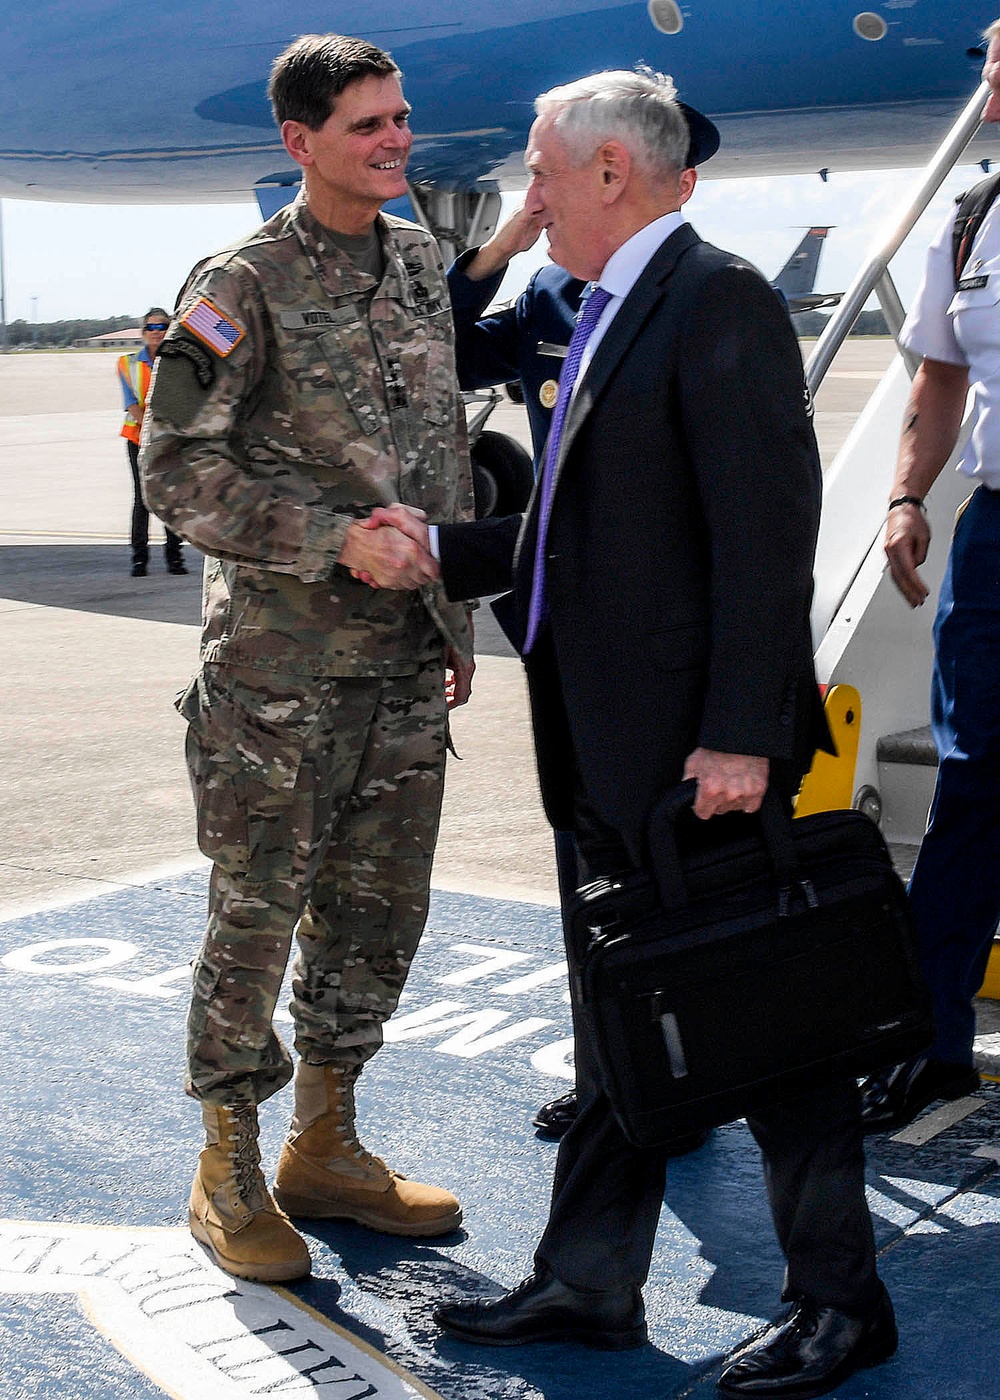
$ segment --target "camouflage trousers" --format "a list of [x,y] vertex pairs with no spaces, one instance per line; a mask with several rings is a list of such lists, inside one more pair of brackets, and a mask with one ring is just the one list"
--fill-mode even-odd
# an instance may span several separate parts
[[294,935],[297,940],[290,1005],[298,1054],[308,1062],[359,1065],[372,1056],[382,1044],[382,1025],[395,1008],[424,925],[443,788],[446,724],[442,662],[434,661],[412,675],[388,678],[301,678],[226,666],[206,666],[177,704],[188,721],[187,758],[196,803],[200,849],[213,861],[206,933],[195,967],[188,1025],[188,1092],[198,1099],[233,1105],[262,1102],[289,1081],[292,1061],[271,1023]]

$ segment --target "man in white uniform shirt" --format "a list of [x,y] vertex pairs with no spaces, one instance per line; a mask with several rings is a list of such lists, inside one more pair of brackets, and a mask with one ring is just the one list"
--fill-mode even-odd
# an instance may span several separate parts
[[[931,541],[922,501],[956,445],[970,383],[975,396],[973,429],[958,468],[977,488],[958,518],[934,624],[935,662],[932,685],[932,728],[939,757],[938,777],[928,827],[913,874],[910,893],[936,1024],[936,1041],[927,1054],[871,1079],[864,1086],[863,1115],[867,1131],[890,1130],[909,1122],[932,1101],[958,1098],[979,1086],[971,1058],[975,1024],[972,1000],[982,982],[1000,908],[1000,534],[1000,203],[994,203],[983,219],[957,278],[952,234],[958,210],[953,210],[929,249],[923,282],[900,336],[901,345],[923,357],[907,404],[889,510],[886,549],[894,581],[910,606],[920,606],[929,594],[918,572]],[[987,29],[988,51],[982,75],[992,89],[982,118],[1000,122],[1000,19]]]

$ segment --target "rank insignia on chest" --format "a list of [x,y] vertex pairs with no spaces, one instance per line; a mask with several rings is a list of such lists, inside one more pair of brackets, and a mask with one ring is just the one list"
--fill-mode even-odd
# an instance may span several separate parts
[[539,391],[539,403],[546,409],[552,409],[556,402],[558,394],[558,384],[556,380],[552,379],[548,379],[541,384]]
[[965,277],[957,282],[957,291],[962,291],[979,290],[984,288],[988,285],[989,279],[987,275]]
[[[426,316],[437,314],[447,309],[447,303],[436,291],[432,291],[425,283],[411,274],[410,288],[413,300],[413,308],[417,315]],[[422,266],[419,271],[426,272]]]
[[246,335],[244,328],[227,316],[205,297],[200,297],[180,318],[180,323],[218,355],[224,358],[230,354]]
[[401,366],[396,360],[388,359],[384,379],[387,407],[391,410],[401,410],[407,408],[409,402],[406,385]]

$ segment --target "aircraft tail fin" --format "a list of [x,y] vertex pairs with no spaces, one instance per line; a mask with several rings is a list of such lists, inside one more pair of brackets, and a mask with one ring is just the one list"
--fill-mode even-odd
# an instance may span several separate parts
[[789,302],[795,297],[812,294],[814,290],[820,256],[824,242],[830,227],[814,227],[809,228],[771,284],[784,295]]

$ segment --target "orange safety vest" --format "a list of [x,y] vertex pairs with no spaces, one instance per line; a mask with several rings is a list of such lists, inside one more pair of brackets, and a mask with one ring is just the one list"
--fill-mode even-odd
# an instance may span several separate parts
[[[140,406],[145,404],[151,377],[151,366],[144,357],[144,351],[123,354],[119,359],[117,368],[123,387],[129,384]],[[140,438],[140,425],[131,415],[131,409],[125,409],[125,421],[120,435],[138,445]]]

